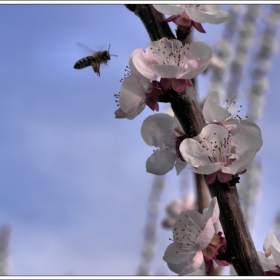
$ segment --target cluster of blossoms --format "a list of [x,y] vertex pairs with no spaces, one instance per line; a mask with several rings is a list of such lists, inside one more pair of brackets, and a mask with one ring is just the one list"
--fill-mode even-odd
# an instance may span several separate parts
[[217,92],[212,92],[205,101],[203,109],[203,114],[207,124],[198,135],[193,138],[186,138],[179,123],[176,118],[163,113],[150,116],[144,120],[141,130],[142,137],[147,144],[152,146],[159,147],[148,159],[146,165],[147,172],[159,175],[165,174],[175,166],[178,175],[188,162],[191,170],[197,173],[206,175],[206,183],[211,184],[218,180],[223,183],[229,182],[235,174],[242,174],[246,172],[248,166],[252,161],[256,153],[261,147],[263,143],[260,128],[254,123],[246,119],[242,119],[234,112],[231,104],[220,105],[219,96]]
[[130,75],[124,79],[121,86],[121,90],[119,96],[119,109],[115,111],[115,118],[122,118],[133,119],[142,112],[147,104],[153,110],[158,111],[158,106],[159,96],[170,88],[179,93],[183,91],[186,86],[192,86],[191,79],[204,72],[208,65],[212,56],[212,50],[205,42],[195,42],[184,45],[178,40],[170,40],[166,38],[162,38],[161,40],[155,41],[149,44],[145,51],[142,49],[137,49],[132,53],[129,61]]
[[[147,160],[146,165],[147,172],[157,175],[164,175],[175,167],[177,175],[188,165],[191,170],[205,176],[207,184],[213,184],[217,180],[222,183],[226,183],[232,180],[236,174],[241,174],[245,172],[263,143],[260,128],[254,123],[239,116],[239,107],[235,112],[233,106],[234,102],[221,106],[219,94],[214,91],[207,98],[203,107],[203,115],[207,124],[196,137],[187,138],[176,116],[164,113],[160,113],[149,116],[143,122],[141,129],[141,135],[146,144],[157,148]],[[137,48],[131,55],[129,61],[129,75],[122,81],[120,93],[117,95],[119,108],[115,112],[115,117],[133,119],[141,113],[147,105],[152,111],[159,111],[159,103],[168,92],[179,96],[183,95],[186,87],[193,87],[191,80],[206,70],[212,58],[212,49],[205,43],[201,41],[194,42],[183,45],[181,41],[164,37],[159,40],[150,43],[145,50]],[[169,268],[180,275],[186,275],[192,273],[198,269],[203,269],[208,275],[214,268],[214,262],[219,265],[229,265],[220,253],[228,247],[219,221],[219,206],[215,197],[208,208],[201,214],[196,211],[181,209],[176,212],[177,217],[173,230],[173,243],[167,248],[163,258],[167,263]],[[173,21],[184,34],[193,26],[200,32],[205,32],[202,23],[218,24],[226,21],[229,14],[221,10],[217,6],[199,5],[153,5],[159,12],[172,15],[166,21]],[[278,273],[279,265],[278,259],[275,259],[274,267],[273,273]],[[275,251],[269,247],[274,257]]]
[[182,212],[177,219],[173,227],[173,242],[167,248],[164,255],[163,260],[167,262],[168,267],[174,272],[180,275],[186,275],[192,273],[198,269],[203,269],[208,275],[214,268],[214,262],[219,265],[225,266],[229,265],[227,261],[222,259],[219,252],[227,248],[225,237],[222,236],[223,232],[219,220],[219,214],[220,212],[216,197],[214,197],[211,202],[209,208],[204,210],[203,215],[196,211],[189,210]]

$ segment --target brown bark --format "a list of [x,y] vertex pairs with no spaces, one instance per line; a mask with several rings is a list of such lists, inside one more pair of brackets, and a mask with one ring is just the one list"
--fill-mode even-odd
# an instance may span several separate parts
[[146,4],[125,4],[126,8],[135,13],[135,15],[139,17],[141,20],[149,35],[151,39],[151,41],[155,41],[164,37],[166,37],[170,39],[175,39],[175,37],[169,26],[169,24],[163,21],[165,19],[164,15],[158,12],[152,5]]
[[[246,276],[263,276],[264,273],[260,263],[250,234],[243,216],[239,201],[236,185],[234,181],[224,184],[218,181],[208,186],[212,197],[217,197],[220,209],[220,220],[226,237],[228,248],[225,255],[228,261],[232,263],[239,275]],[[170,102],[173,110],[175,114],[182,126],[187,137],[190,138],[199,134],[202,129],[206,124],[201,109],[197,100],[194,88],[186,87],[183,93],[178,94],[172,90],[168,90],[164,95],[160,97],[162,102]],[[142,21],[152,41],[161,39],[163,37],[173,38],[168,24],[162,21],[163,17],[150,5],[126,5],[127,8],[135,13]]]

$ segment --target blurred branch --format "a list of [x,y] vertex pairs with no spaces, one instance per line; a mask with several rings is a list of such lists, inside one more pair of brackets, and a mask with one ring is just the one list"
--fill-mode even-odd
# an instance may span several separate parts
[[165,182],[165,176],[156,176],[155,174],[154,178],[154,182],[153,182],[149,197],[147,210],[146,223],[144,231],[144,243],[142,249],[142,257],[138,269],[137,275],[150,275],[150,268],[151,262],[154,256],[155,251],[156,237],[156,230],[158,226],[158,222],[159,202]]
[[227,88],[227,99],[232,100],[234,96],[238,93],[238,88],[244,76],[243,71],[244,66],[248,58],[248,53],[254,41],[253,37],[255,29],[255,24],[259,14],[260,10],[260,5],[246,5],[246,12],[243,18],[239,27],[238,34],[237,43],[235,47],[235,55],[233,59],[230,67],[229,76],[229,80]]

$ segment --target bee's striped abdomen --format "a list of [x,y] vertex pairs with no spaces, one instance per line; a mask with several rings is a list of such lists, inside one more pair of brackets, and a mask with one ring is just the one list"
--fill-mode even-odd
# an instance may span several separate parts
[[80,69],[93,65],[91,64],[97,60],[92,56],[88,56],[86,57],[85,57],[77,61],[74,66],[75,69]]

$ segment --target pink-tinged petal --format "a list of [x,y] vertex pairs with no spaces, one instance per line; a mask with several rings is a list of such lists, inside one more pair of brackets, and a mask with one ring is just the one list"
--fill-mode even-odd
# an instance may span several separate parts
[[115,118],[126,118],[131,120],[133,119],[144,110],[145,106],[145,104],[143,104],[143,106],[138,108],[138,110],[134,112],[128,113],[124,113],[122,109],[121,108],[117,109],[114,113],[115,114]]
[[168,5],[160,4],[162,5],[156,4],[158,5],[153,5],[155,9],[161,13],[165,14],[174,15],[179,15],[185,10],[179,5],[171,5],[173,4]]
[[115,114],[115,118],[126,118],[126,114],[123,112],[121,108],[119,108],[113,113]]
[[134,50],[129,59],[129,68],[131,75],[136,77],[140,80],[142,78],[147,79],[145,80],[151,81],[145,77],[138,71],[133,63],[133,59],[132,61],[133,56],[137,55],[138,53],[142,53],[143,51],[143,50],[139,48],[135,50]]
[[[186,52],[185,56],[190,60],[194,60],[198,59],[202,60],[203,59],[209,59],[209,62],[212,57],[213,52],[211,47],[207,44],[202,41],[195,41],[197,42],[193,42],[184,46],[184,51]],[[196,66],[200,66],[198,65],[202,63],[198,60],[196,64],[193,65]]]
[[184,168],[186,167],[187,163],[182,161],[181,159],[177,158],[175,163],[175,167],[177,175],[179,175]]
[[206,33],[206,32],[203,27],[201,23],[195,22],[193,22],[193,25],[198,31],[202,33]]
[[[154,64],[149,66],[151,71],[156,74],[155,75],[155,76],[165,78],[181,78],[181,76],[189,69],[187,69],[184,67],[175,65],[171,65],[165,64],[166,65],[160,64]],[[198,72],[195,68],[194,71]],[[191,76],[191,78],[195,77],[196,76]],[[144,76],[144,73],[143,74]]]
[[262,133],[260,127],[255,123],[245,119],[243,121],[242,119],[241,125],[242,123],[242,127],[246,127],[247,131],[251,131],[249,132],[252,133],[257,136],[261,138],[262,137]]
[[194,256],[194,253],[191,253],[187,254],[184,249],[179,248],[181,247],[180,243],[174,242],[167,247],[167,248],[164,254],[163,259],[165,262],[175,264],[180,264],[183,262],[185,262],[186,263],[190,257]]
[[203,128],[199,135],[195,136],[196,137],[192,138],[199,142],[204,140],[204,138],[208,141],[212,141],[212,139],[215,141],[221,139],[227,138],[228,136],[228,130],[224,127],[219,125],[213,124],[209,124]]
[[199,42],[193,42],[184,46],[184,51],[186,52],[185,67],[187,67],[186,72],[176,78],[185,79],[191,79],[204,72],[204,71],[207,67],[211,59],[213,53],[212,48],[205,43],[201,41],[197,41]]
[[205,221],[211,218],[214,225],[219,219],[220,211],[217,199],[218,198],[214,197],[211,202],[207,211],[204,215],[203,213],[204,219]]
[[[145,94],[143,90],[143,88],[141,88],[137,82],[136,78],[132,76],[128,76],[123,82],[121,88],[119,102],[120,107],[125,114],[132,115],[136,116],[142,112],[145,106],[144,100],[145,96]],[[134,87],[130,86],[134,83]]]
[[[192,79],[199,75],[203,73],[207,67],[209,63],[209,59],[208,58],[204,59],[203,58],[199,60],[199,62],[198,66],[189,65],[188,69],[185,71],[184,71],[182,75],[175,76],[177,77],[175,78],[186,79]],[[194,61],[192,62],[196,62],[198,61]]]
[[272,253],[273,258],[277,265],[280,266],[280,251],[278,251],[273,245],[269,245],[271,246],[269,247]]
[[258,256],[262,266],[264,270],[274,270],[276,269],[276,265],[277,265],[273,258],[267,258],[264,253],[257,251]]
[[[199,226],[199,228],[204,227],[204,224],[202,225],[204,219],[202,214],[197,211],[190,210],[186,210],[186,211],[181,212],[179,216],[178,217],[177,221],[174,225],[174,227],[173,236],[177,235],[177,231],[175,229],[176,226],[180,228],[180,227],[184,227],[186,224],[190,224],[194,225],[195,224]],[[189,220],[191,219],[192,221]]]
[[167,264],[170,270],[178,274],[180,274],[180,273],[188,264],[192,262],[193,259],[196,254],[197,253],[194,253],[186,255],[186,260],[179,264],[176,264],[169,262]]
[[220,103],[219,96],[217,92],[212,92],[207,98],[204,104],[203,109],[203,114],[206,121],[210,123],[211,122],[217,121],[218,122],[223,122],[226,118],[230,116],[230,113],[224,108],[220,105]]
[[197,239],[196,244],[192,247],[197,251],[205,249],[210,243],[215,233],[215,231],[212,219],[209,219],[206,224],[204,229],[203,230],[199,235]]
[[[231,129],[231,133],[234,135],[238,133],[242,133],[245,131],[247,131],[247,133],[252,134],[260,138],[262,137],[262,135],[260,127],[256,124],[255,123],[245,119],[241,121],[241,125],[238,125],[234,127]],[[236,120],[229,120],[231,121],[227,121],[227,123],[231,123],[234,121],[238,121]]]
[[252,150],[248,150],[250,151],[247,151],[240,153],[234,155],[235,159],[229,166],[223,166],[222,168],[222,172],[224,173],[233,174],[233,175],[238,173],[239,172],[244,170],[244,167],[247,167],[252,161],[256,153],[256,151]]
[[200,251],[196,253],[191,262],[190,264],[189,261],[187,265],[179,274],[179,276],[182,276],[187,275],[199,269],[202,264],[204,259],[203,260],[203,255],[201,251]]
[[131,56],[132,62],[135,67],[137,70],[138,71],[147,78],[151,80],[156,80],[158,76],[156,75],[151,67],[153,65],[158,63],[154,56],[147,54],[141,49],[136,49]]
[[185,161],[195,166],[196,163],[198,167],[199,166],[201,161],[204,162],[209,162],[208,156],[204,154],[204,150],[199,143],[199,142],[191,138],[187,138],[182,141],[179,147],[179,150],[181,154]]
[[141,134],[143,139],[146,143],[147,144],[151,146],[160,147],[164,144],[168,144],[169,145],[173,143],[175,147],[175,143],[174,143],[176,135],[175,136],[174,128],[176,125],[174,118],[167,114],[161,113],[159,114],[155,114],[148,117],[144,120],[142,125],[141,128]]
[[241,125],[238,128],[238,133],[234,134],[231,138],[232,142],[238,147],[238,151],[240,152],[242,151],[255,150],[256,152],[261,148],[263,144],[263,140],[259,137],[253,133],[250,133],[246,128]]
[[[167,263],[169,269],[173,272],[177,274],[179,274],[186,266],[186,261],[183,262],[179,264]],[[195,254],[196,253],[192,253],[192,259],[193,257]]]
[[204,258],[205,264],[205,268],[206,274],[207,274],[211,273],[214,269],[214,264],[212,259],[210,260],[209,260],[206,258]]
[[206,23],[217,24],[225,22],[228,18],[229,14],[227,12],[220,10],[208,11],[206,12],[198,10],[194,8],[187,8],[186,11],[187,14],[193,21],[201,23]]
[[211,99],[212,100],[217,103],[220,104],[220,98],[218,92],[214,91],[212,92],[208,95],[207,100]]
[[266,253],[266,249],[267,251],[272,244],[273,248],[274,246],[276,250],[280,251],[280,245],[276,237],[273,233],[268,233],[265,239],[263,246],[263,249]]
[[214,163],[210,162],[206,164],[204,163],[198,166],[198,172],[195,173],[197,173],[207,175],[214,173],[215,173],[222,168],[225,164],[225,162],[216,162]]
[[221,232],[223,235],[223,229],[221,225],[219,218],[215,224],[214,223],[215,233]]
[[160,81],[160,85],[163,91],[166,91],[170,88],[171,84],[171,79],[163,78],[161,78]]
[[218,171],[217,173],[217,177],[219,181],[219,182],[224,183],[226,183],[232,180],[232,174],[222,173],[224,172]]
[[138,76],[130,75],[122,82],[120,92],[122,100],[119,101],[122,102],[126,100],[124,99],[128,99],[130,98],[132,94],[138,96],[138,98],[143,98],[145,95],[145,91],[143,86],[139,81],[137,77]]
[[171,81],[171,86],[175,91],[179,93],[183,91],[185,89],[186,85],[185,80],[180,79],[176,79],[172,78]]
[[194,276],[205,276],[205,266],[203,261],[202,264],[199,268],[200,269],[198,269],[192,273],[189,273],[188,275],[189,277]]
[[168,172],[173,169],[175,161],[177,158],[176,154],[171,152],[167,150],[160,150],[156,151],[147,159],[146,164],[146,171],[155,175],[164,175]]

